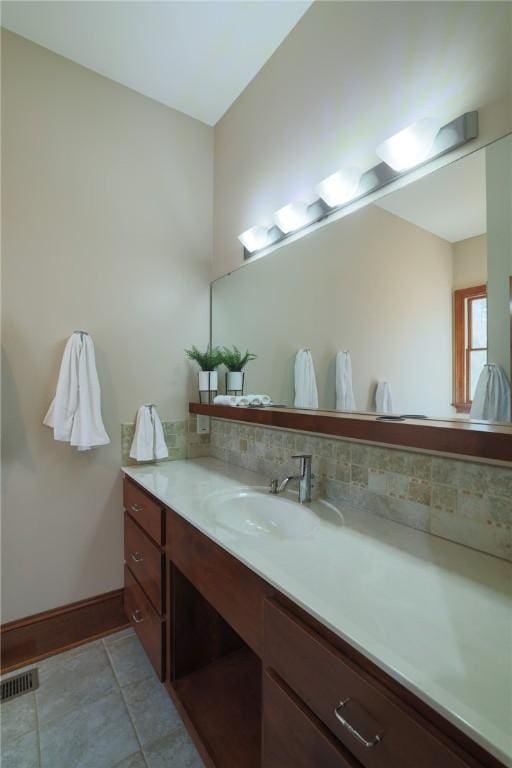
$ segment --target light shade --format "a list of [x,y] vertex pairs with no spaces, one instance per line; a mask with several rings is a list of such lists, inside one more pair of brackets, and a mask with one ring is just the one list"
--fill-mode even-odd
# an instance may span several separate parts
[[346,167],[334,173],[322,181],[316,186],[315,190],[319,197],[323,199],[330,207],[336,207],[342,205],[352,199],[356,194],[359,184],[361,176],[361,169],[354,167]]
[[381,143],[376,150],[376,154],[388,165],[397,172],[409,169],[425,161],[431,152],[436,137],[441,127],[441,122],[433,118],[425,118],[418,121]]
[[306,203],[302,202],[293,202],[278,210],[274,215],[274,219],[277,225],[281,230],[285,234],[298,230],[306,224],[308,220],[307,209],[308,207]]
[[269,242],[269,236],[268,229],[260,225],[256,225],[239,235],[238,238],[247,251],[251,253],[266,247]]

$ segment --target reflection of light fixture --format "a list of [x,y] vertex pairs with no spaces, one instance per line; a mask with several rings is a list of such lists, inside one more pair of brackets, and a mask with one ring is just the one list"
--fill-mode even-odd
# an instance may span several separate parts
[[355,167],[346,167],[329,176],[318,184],[315,189],[316,193],[331,207],[337,207],[347,202],[355,196],[361,177],[361,170]]
[[239,235],[238,238],[245,248],[251,253],[257,250],[263,249],[267,245],[269,244],[269,234],[268,229],[260,225],[256,225]]
[[381,143],[376,150],[376,154],[388,165],[396,171],[401,171],[412,168],[426,160],[431,152],[437,135],[441,127],[441,122],[433,118],[425,118],[418,121]]
[[278,210],[274,215],[274,220],[283,233],[287,234],[301,228],[306,224],[308,219],[307,212],[308,205],[303,202],[293,202]]

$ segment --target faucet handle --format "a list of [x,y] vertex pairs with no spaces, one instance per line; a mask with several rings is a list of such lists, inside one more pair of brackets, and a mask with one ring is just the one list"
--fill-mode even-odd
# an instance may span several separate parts
[[279,481],[276,477],[276,479],[272,479],[270,482],[269,493],[274,495],[278,495]]
[[308,454],[304,453],[305,454],[300,454],[294,455],[290,458],[300,460],[300,472],[302,476],[311,471],[311,466],[312,454]]

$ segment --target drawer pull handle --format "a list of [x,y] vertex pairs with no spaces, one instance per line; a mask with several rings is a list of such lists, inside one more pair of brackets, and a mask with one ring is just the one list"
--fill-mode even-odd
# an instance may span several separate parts
[[370,740],[367,739],[356,729],[340,714],[340,710],[351,700],[348,698],[339,703],[334,709],[334,714],[337,719],[346,730],[359,742],[366,748],[370,748],[375,746],[381,741],[381,737],[378,733]]
[[143,561],[143,556],[141,553],[137,552],[132,552],[131,555],[132,560],[136,563],[142,563]]
[[139,513],[143,511],[143,506],[135,503],[131,505],[131,511],[135,513]]
[[135,609],[132,614],[132,618],[135,623],[141,623],[145,620],[142,616],[141,612],[139,609]]

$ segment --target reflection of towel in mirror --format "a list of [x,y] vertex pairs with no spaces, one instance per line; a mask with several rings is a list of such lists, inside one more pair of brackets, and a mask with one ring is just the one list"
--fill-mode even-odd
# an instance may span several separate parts
[[84,332],[74,332],[67,341],[60,368],[55,396],[43,421],[45,425],[53,428],[54,440],[68,442],[80,451],[85,451],[97,446],[108,444],[110,440],[105,430],[101,413],[101,392],[96,368],[94,346],[91,336]]
[[313,361],[311,353],[309,349],[302,349],[297,352],[295,363],[294,375],[295,379],[295,395],[294,406],[297,408],[318,408],[318,394],[315,374]]
[[389,384],[388,382],[379,382],[376,387],[375,400],[376,413],[392,413],[393,408],[391,394]]
[[336,361],[336,409],[341,410],[352,411],[356,410],[356,404],[353,391],[352,376],[352,368],[350,352],[346,351],[342,351],[337,354]]
[[495,364],[487,364],[483,368],[478,380],[470,413],[470,418],[506,422],[511,420],[511,395],[510,384],[503,368]]
[[135,432],[130,451],[130,457],[139,461],[149,461],[168,457],[168,450],[164,438],[162,424],[154,406],[152,405],[143,405],[138,410],[137,414]]

